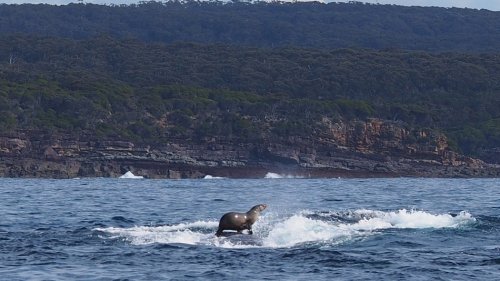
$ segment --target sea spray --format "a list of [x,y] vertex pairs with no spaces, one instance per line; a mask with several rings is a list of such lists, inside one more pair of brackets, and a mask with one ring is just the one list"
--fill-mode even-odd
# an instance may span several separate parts
[[456,227],[469,222],[474,222],[475,220],[470,213],[464,211],[460,212],[456,217],[449,214],[433,214],[423,211],[401,209],[403,210],[384,212],[380,211],[362,210],[355,211],[356,213],[362,216],[369,216],[361,220],[357,225],[361,228],[377,229],[388,228],[411,228],[415,229],[426,228],[437,228]]
[[286,175],[270,172],[269,172],[263,177],[266,179],[299,179],[304,177],[302,176],[287,174]]
[[131,171],[127,171],[127,172],[119,177],[121,179],[142,179],[145,177],[141,176],[138,176],[134,175]]
[[322,241],[326,241],[334,239],[334,238],[346,235],[345,231],[341,230],[336,226],[324,221],[310,219],[300,215],[293,215],[293,216],[275,226],[269,234],[264,240],[264,245],[266,246],[275,248],[280,247],[291,247],[305,242]]
[[210,175],[206,175],[202,178],[205,179],[211,180],[218,179],[226,179],[228,178],[215,176]]
[[202,241],[206,241],[207,237],[212,235],[210,230],[216,227],[218,223],[214,221],[199,221],[191,223],[184,223],[168,226],[137,226],[129,228],[119,228],[115,227],[101,228],[97,228],[93,230],[111,234],[110,238],[123,238],[131,243],[135,245],[141,245],[157,243],[164,244],[170,244],[177,243],[194,245],[202,243]]
[[306,243],[317,243],[333,245],[369,235],[374,235],[381,230],[390,229],[454,228],[476,221],[471,214],[464,211],[455,216],[448,214],[432,214],[428,212],[402,209],[395,211],[382,211],[361,209],[349,212],[326,212],[317,213],[306,211],[301,211],[289,216],[270,213],[263,215],[256,225],[252,239],[236,239],[241,236],[216,238],[214,234],[218,225],[218,221],[200,221],[164,226],[138,226],[130,228],[123,228],[111,227],[93,229],[109,234],[109,238],[121,238],[135,245],[140,245],[156,243],[167,244],[211,245],[216,247],[231,248],[265,247],[272,248],[294,247]]

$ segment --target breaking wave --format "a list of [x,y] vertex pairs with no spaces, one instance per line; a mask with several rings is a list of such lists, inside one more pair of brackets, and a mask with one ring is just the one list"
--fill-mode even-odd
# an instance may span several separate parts
[[127,171],[127,172],[119,177],[121,179],[142,179],[145,177],[141,176],[138,176],[134,175],[131,171]]
[[263,177],[266,179],[288,179],[303,178],[302,176],[292,175],[286,175],[270,172],[269,172]]
[[205,179],[226,179],[225,177],[221,177],[209,175],[206,175],[202,178]]
[[105,239],[122,239],[135,245],[160,244],[175,244],[204,245],[228,248],[240,248],[257,247],[276,248],[293,247],[308,243],[319,243],[329,245],[334,245],[358,239],[365,236],[374,235],[388,229],[425,229],[458,228],[477,221],[470,213],[463,211],[456,215],[446,214],[434,214],[423,211],[401,209],[396,211],[359,210],[343,212],[316,212],[303,211],[287,216],[269,212],[263,215],[254,226],[254,235],[235,235],[227,237],[214,237],[219,221],[199,221],[166,226],[139,226],[128,228],[109,227],[93,229],[102,233],[101,237]]

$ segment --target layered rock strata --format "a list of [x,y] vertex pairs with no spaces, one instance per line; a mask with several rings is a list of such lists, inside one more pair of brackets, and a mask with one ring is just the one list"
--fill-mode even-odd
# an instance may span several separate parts
[[208,175],[238,178],[261,178],[268,172],[304,177],[394,177],[401,176],[424,177],[500,177],[500,166],[457,154],[449,149],[446,136],[426,130],[410,130],[400,123],[376,119],[370,119],[363,121],[334,121],[327,118],[322,119],[320,129],[308,137],[269,138],[257,143],[231,140],[223,137],[202,141],[173,140],[159,144],[143,144],[119,140],[99,140],[91,136],[74,137],[57,134],[53,135],[41,132],[27,131],[0,134],[0,177],[35,177],[58,178],[91,177],[117,177],[128,171],[150,178],[200,178]]

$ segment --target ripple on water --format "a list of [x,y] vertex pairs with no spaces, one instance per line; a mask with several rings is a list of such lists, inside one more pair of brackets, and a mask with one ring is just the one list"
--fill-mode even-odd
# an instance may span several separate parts
[[[497,269],[499,264],[498,231],[500,224],[498,181],[474,181],[419,179],[307,180],[288,180],[159,181],[147,180],[131,183],[109,179],[58,181],[32,180],[31,187],[0,184],[0,188],[8,189],[0,193],[0,211],[4,217],[0,224],[0,261],[3,280],[87,280],[91,279],[154,280],[212,279],[223,280],[251,279],[266,280],[440,280],[500,280]],[[244,209],[262,201],[270,206],[255,225],[253,236],[218,238],[214,236],[220,216],[227,211]]]

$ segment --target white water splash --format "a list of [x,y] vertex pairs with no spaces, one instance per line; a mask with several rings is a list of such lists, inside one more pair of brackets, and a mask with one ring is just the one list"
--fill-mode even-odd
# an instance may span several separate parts
[[449,214],[439,214],[437,215],[422,211],[401,209],[403,210],[387,212],[366,210],[359,210],[354,212],[360,215],[369,217],[362,220],[357,224],[361,230],[372,230],[388,228],[409,228],[413,229],[426,228],[436,228],[457,227],[471,221],[475,221],[475,218],[472,217],[470,213],[464,211],[460,212],[456,217]]
[[320,241],[327,241],[348,234],[334,225],[323,221],[310,219],[300,215],[294,215],[283,222],[279,223],[270,231],[268,236],[264,240],[264,245],[271,248],[288,247],[307,242]]
[[341,213],[330,212],[336,217],[342,216],[353,223],[341,222],[329,219],[328,214],[319,214],[320,219],[309,218],[314,213],[302,212],[286,217],[271,213],[264,214],[254,226],[254,236],[238,235],[227,237],[215,237],[214,233],[218,226],[218,221],[199,221],[191,223],[184,223],[168,226],[155,226],[151,227],[139,226],[128,228],[99,228],[93,229],[109,234],[108,238],[122,238],[135,245],[143,245],[156,243],[165,244],[175,244],[206,245],[227,248],[241,248],[260,247],[275,248],[292,247],[307,243],[322,243],[333,245],[368,235],[374,235],[385,229],[456,228],[475,221],[471,214],[464,211],[455,216],[448,214],[432,214],[428,212],[402,209],[402,210],[388,212],[368,210],[358,210],[342,214]]
[[297,214],[278,224],[270,231],[268,236],[264,240],[264,245],[271,247],[289,247],[308,242],[340,242],[354,238],[373,234],[374,231],[397,228],[397,229],[450,228],[456,228],[476,220],[469,213],[464,211],[455,216],[448,214],[440,214],[436,215],[422,211],[409,211],[402,209],[403,210],[389,212],[365,210],[358,210],[353,213],[360,218],[357,222],[351,223],[338,223],[312,219],[308,218],[303,214]]
[[288,179],[303,178],[302,176],[290,175],[284,175],[276,173],[270,172],[269,172],[263,177],[266,179]]
[[209,175],[205,175],[203,179],[227,179],[224,177],[220,177]]
[[210,234],[199,231],[201,229],[210,229],[218,227],[218,222],[212,222],[198,221],[191,223],[185,223],[169,226],[157,226],[153,227],[141,226],[137,226],[129,228],[117,228],[113,227],[105,228],[96,228],[95,230],[111,234],[111,238],[123,238],[135,245],[144,245],[156,243],[165,244],[173,244],[177,243],[184,244],[199,244],[214,234],[210,233]]
[[141,176],[137,176],[135,175],[130,171],[127,172],[118,178],[123,179],[142,179],[145,177]]

